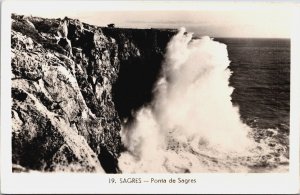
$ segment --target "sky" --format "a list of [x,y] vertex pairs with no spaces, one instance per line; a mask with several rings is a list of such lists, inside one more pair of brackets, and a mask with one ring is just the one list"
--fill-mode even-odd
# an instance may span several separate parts
[[244,37],[277,38],[290,38],[292,15],[291,9],[281,6],[275,6],[271,4],[266,4],[262,6],[255,4],[246,5],[235,7],[236,4],[223,6],[219,3],[204,8],[200,6],[199,9],[182,8],[170,9],[166,7],[165,11],[163,6],[156,8],[140,10],[139,8],[125,9],[104,9],[99,3],[99,8],[93,6],[93,9],[77,8],[72,9],[61,7],[54,11],[50,9],[38,9],[20,10],[21,14],[44,17],[55,18],[67,16],[71,18],[75,18],[87,23],[95,25],[104,26],[110,23],[114,23],[118,27],[143,28],[179,28],[184,26],[189,31],[201,36],[222,37]]

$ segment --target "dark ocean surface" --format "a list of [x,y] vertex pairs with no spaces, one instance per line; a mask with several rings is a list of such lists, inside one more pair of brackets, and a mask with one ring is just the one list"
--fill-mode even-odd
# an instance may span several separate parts
[[230,83],[235,89],[232,95],[232,100],[233,104],[238,106],[240,111],[241,119],[251,127],[253,128],[253,134],[256,140],[264,139],[268,139],[272,140],[271,147],[274,145],[280,145],[286,151],[278,151],[288,158],[289,144],[289,129],[290,95],[290,39],[262,39],[216,38],[215,40],[226,44],[228,52],[229,58],[231,62],[229,67],[232,72]]
[[226,44],[230,61],[230,69],[233,73],[230,80],[230,83],[235,89],[232,95],[232,99],[233,103],[239,106],[242,119],[251,126],[255,125],[261,128],[278,128],[282,131],[289,131],[289,119],[290,87],[290,40],[286,39],[215,39]]

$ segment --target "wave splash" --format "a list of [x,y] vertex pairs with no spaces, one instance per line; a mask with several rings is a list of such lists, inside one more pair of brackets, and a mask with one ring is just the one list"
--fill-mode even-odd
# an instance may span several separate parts
[[123,173],[137,173],[148,172],[152,173],[169,172],[173,173],[221,171],[247,171],[247,166],[241,166],[244,156],[251,156],[250,152],[258,144],[248,137],[251,128],[241,122],[238,108],[232,105],[231,98],[233,88],[229,86],[229,80],[231,73],[228,67],[230,62],[228,56],[226,45],[215,41],[207,36],[197,39],[192,39],[192,33],[188,33],[182,27],[178,34],[174,36],[168,44],[160,78],[153,89],[155,96],[151,104],[142,108],[137,112],[134,123],[128,127],[123,127],[121,133],[122,141],[128,151],[122,153],[119,159],[119,166]]

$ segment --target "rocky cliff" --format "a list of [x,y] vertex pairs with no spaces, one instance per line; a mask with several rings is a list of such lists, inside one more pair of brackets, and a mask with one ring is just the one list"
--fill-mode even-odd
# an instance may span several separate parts
[[60,19],[47,19],[36,17],[28,17],[12,14],[11,44],[12,98],[12,153],[13,171],[26,171],[30,170],[51,171],[99,172],[114,173],[121,172],[118,168],[118,159],[122,146],[120,137],[121,121],[130,119],[132,112],[152,99],[151,90],[159,72],[166,44],[177,31],[171,30],[147,29],[125,29],[109,27],[98,27],[82,23],[78,20],[68,18]]

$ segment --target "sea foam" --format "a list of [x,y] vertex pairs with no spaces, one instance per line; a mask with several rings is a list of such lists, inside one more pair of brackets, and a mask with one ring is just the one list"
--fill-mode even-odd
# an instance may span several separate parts
[[155,96],[151,104],[140,109],[135,115],[135,119],[132,125],[123,128],[121,132],[122,141],[127,149],[119,159],[119,165],[122,171],[131,173],[140,172],[195,172],[206,171],[218,164],[226,168],[226,160],[218,162],[218,155],[225,159],[224,154],[238,156],[246,154],[254,144],[252,140],[248,136],[250,129],[248,126],[241,122],[238,108],[234,106],[231,101],[231,95],[233,88],[229,86],[229,80],[231,73],[228,67],[230,62],[228,56],[226,45],[213,40],[209,37],[203,37],[198,39],[194,39],[192,34],[186,32],[184,28],[181,28],[178,33],[171,40],[168,45],[163,64],[161,74],[153,90]]

